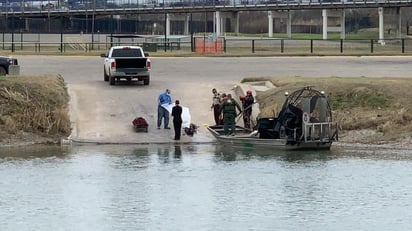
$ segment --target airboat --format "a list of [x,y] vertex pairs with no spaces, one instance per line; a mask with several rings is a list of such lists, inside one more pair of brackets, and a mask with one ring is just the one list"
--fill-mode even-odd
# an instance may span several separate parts
[[277,117],[263,118],[258,119],[257,124],[254,129],[249,129],[237,125],[234,134],[226,134],[222,125],[207,126],[207,129],[211,132],[218,142],[229,144],[236,146],[248,146],[252,147],[259,146],[265,146],[271,148],[291,150],[308,149],[330,149],[333,142],[338,141],[338,131],[337,124],[332,121],[332,112],[329,104],[323,91],[316,90],[311,87],[303,87],[289,94],[285,94],[287,96],[280,112]]

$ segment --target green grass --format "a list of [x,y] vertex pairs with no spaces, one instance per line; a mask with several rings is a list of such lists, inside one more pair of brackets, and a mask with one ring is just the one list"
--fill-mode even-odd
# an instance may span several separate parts
[[354,92],[348,91],[350,92],[338,92],[337,94],[331,93],[329,96],[329,102],[332,108],[342,110],[347,110],[351,108],[357,107],[375,109],[382,108],[386,108],[391,105],[391,100],[389,96],[384,93],[376,92]]

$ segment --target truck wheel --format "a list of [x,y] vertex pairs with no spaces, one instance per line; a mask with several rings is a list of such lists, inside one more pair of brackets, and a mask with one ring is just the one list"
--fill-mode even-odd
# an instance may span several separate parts
[[150,79],[144,79],[144,85],[149,85],[150,81]]
[[0,66],[0,76],[3,76],[7,74],[6,69],[4,67]]
[[114,77],[110,77],[109,82],[110,80],[109,84],[110,82],[110,85],[115,85],[115,78]]
[[104,70],[104,81],[107,81],[105,82],[109,81],[109,77],[106,73],[105,68]]

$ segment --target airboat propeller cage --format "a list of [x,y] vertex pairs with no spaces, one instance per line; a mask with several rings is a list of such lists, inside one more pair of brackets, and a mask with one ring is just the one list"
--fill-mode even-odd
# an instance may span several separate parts
[[325,96],[323,91],[321,92],[316,90],[311,87],[305,87],[301,89],[296,91],[295,91],[289,95],[282,108],[282,111],[286,109],[291,105],[297,108],[302,108],[302,123],[307,122],[313,121],[320,122],[332,122],[331,110],[328,102]]
[[294,137],[292,139],[306,142],[321,141],[327,141],[331,140],[335,132],[333,128],[331,109],[323,91],[321,92],[312,88],[309,86],[297,90],[289,94],[283,105],[281,112],[279,113],[278,122],[275,127],[275,131],[279,131],[280,137]]
[[319,97],[316,95],[310,97],[302,99],[302,106],[303,116],[307,115],[308,117],[306,121],[303,117],[303,122],[317,121],[318,122],[329,122],[328,120],[330,116],[328,108],[328,103],[325,97],[323,96]]

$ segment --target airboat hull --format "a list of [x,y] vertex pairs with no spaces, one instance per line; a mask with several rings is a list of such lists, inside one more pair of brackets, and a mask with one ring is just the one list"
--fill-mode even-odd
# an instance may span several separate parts
[[223,126],[208,126],[207,128],[212,135],[216,138],[217,142],[224,144],[229,144],[234,146],[253,147],[261,147],[272,148],[278,150],[317,150],[324,149],[328,150],[331,148],[332,142],[328,140],[323,141],[297,142],[292,140],[284,139],[259,138],[255,133],[243,127],[237,126],[236,127],[235,135],[226,135],[224,131]]
[[316,90],[311,87],[303,87],[291,93],[286,93],[287,97],[277,117],[259,118],[257,122],[256,130],[252,131],[237,125],[234,135],[228,135],[221,125],[209,126],[208,129],[219,142],[236,145],[249,146],[265,146],[272,148],[292,150],[303,149],[330,149],[332,142],[338,140],[338,133],[337,124],[332,121],[332,111],[324,93]]

